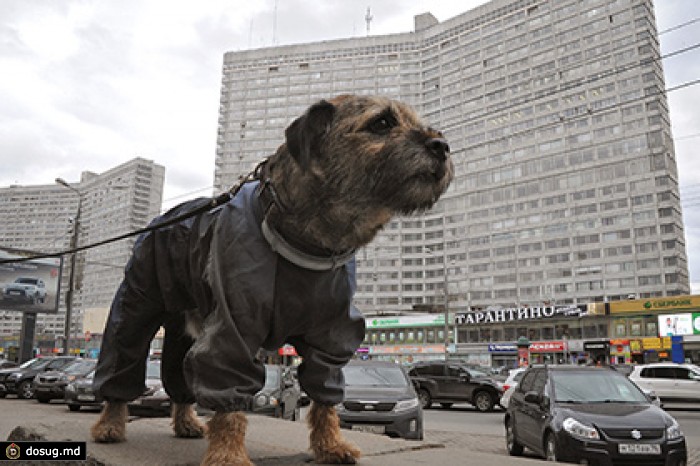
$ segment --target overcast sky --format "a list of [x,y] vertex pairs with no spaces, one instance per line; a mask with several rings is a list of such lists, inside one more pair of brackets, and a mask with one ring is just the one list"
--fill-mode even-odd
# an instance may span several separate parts
[[[101,172],[138,156],[153,160],[167,168],[164,196],[166,207],[194,195],[211,194],[223,53],[229,51],[366,35],[366,6],[372,7],[371,35],[412,31],[414,15],[429,11],[442,21],[482,4],[484,0],[368,0],[364,2],[337,0],[277,0],[231,0],[131,0],[109,1],[85,0],[0,0],[0,186],[50,184],[58,176],[75,183],[83,170]],[[693,148],[700,145],[700,85],[693,85],[668,93],[679,171],[691,281],[700,283],[700,157],[693,156]],[[663,55],[700,44],[700,2],[693,0],[656,0],[657,21]],[[663,61],[668,89],[700,79],[700,49],[692,49]],[[668,30],[686,23],[692,23],[674,30]]]

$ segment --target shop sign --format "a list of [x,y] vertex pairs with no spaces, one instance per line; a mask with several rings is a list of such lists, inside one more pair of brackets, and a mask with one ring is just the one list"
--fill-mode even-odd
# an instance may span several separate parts
[[684,313],[682,314],[666,314],[658,316],[658,322],[659,336],[663,337],[666,336],[675,336],[690,335],[694,333],[693,322],[693,314],[689,313]]
[[366,329],[398,328],[402,328],[426,326],[444,326],[445,320],[443,314],[435,314],[437,315],[419,316],[403,316],[380,318],[365,318]]
[[648,350],[671,349],[671,339],[668,337],[664,337],[662,338],[644,338],[641,340],[643,349]]
[[610,311],[612,314],[619,313],[629,313],[634,312],[638,313],[651,312],[667,312],[679,309],[689,310],[692,308],[700,308],[700,296],[693,296],[687,295],[685,296],[679,296],[645,300],[615,301],[610,303]]
[[488,347],[488,351],[491,352],[517,352],[517,345],[513,344],[489,344]]
[[700,335],[700,313],[694,313],[692,314],[693,322],[693,333],[697,335]]
[[279,348],[277,353],[281,356],[296,356],[298,355],[295,349],[292,345],[285,344],[285,345]]
[[610,343],[607,341],[598,341],[594,342],[585,342],[584,345],[584,350],[586,351],[599,350],[607,351],[609,349]]
[[566,352],[566,342],[562,341],[548,341],[546,342],[532,342],[529,349],[531,353],[559,352]]
[[490,307],[487,310],[467,313],[457,313],[455,316],[455,323],[459,325],[476,325],[498,323],[547,318],[566,316],[567,317],[580,317],[588,314],[588,309],[587,305],[570,305],[568,306],[551,306],[510,308]]
[[630,340],[630,349],[631,353],[641,353],[642,351],[642,342],[639,340]]
[[380,346],[373,346],[369,347],[369,353],[372,354],[433,354],[437,353],[444,354],[445,350],[445,345],[382,345]]

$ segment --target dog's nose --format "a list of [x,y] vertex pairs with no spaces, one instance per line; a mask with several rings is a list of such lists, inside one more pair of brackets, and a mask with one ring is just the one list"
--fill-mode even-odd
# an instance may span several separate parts
[[444,138],[429,138],[425,143],[425,145],[430,152],[435,156],[441,160],[446,160],[446,154],[450,152],[449,146],[447,142]]

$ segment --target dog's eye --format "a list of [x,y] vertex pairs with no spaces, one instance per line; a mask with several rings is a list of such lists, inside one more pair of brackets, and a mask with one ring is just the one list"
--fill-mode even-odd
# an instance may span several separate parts
[[387,134],[392,128],[396,126],[397,122],[392,116],[383,115],[377,118],[371,122],[368,126],[368,130],[376,134],[381,134],[379,135]]

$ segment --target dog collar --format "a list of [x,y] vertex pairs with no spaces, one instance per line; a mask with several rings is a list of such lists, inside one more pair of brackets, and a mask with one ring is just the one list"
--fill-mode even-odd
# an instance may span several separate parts
[[336,269],[345,265],[354,257],[355,253],[354,249],[338,255],[328,256],[317,256],[306,253],[292,246],[275,230],[270,226],[264,218],[261,225],[262,233],[272,249],[290,262],[300,267],[314,271],[328,271]]

